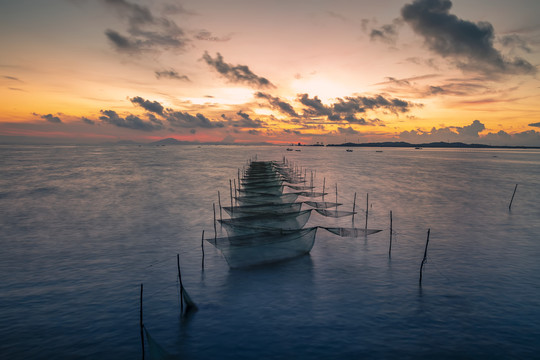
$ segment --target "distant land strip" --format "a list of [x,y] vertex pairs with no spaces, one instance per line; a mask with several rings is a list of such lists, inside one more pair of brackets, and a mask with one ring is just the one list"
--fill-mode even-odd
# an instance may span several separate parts
[[[392,147],[415,148],[496,148],[519,149],[540,149],[540,146],[510,146],[478,144],[467,144],[460,142],[436,142],[417,144],[413,144],[406,142],[384,142],[362,143],[349,143],[337,144],[329,144],[325,146],[332,147],[336,146],[341,147]],[[305,145],[308,146],[321,146],[316,144],[314,145]]]

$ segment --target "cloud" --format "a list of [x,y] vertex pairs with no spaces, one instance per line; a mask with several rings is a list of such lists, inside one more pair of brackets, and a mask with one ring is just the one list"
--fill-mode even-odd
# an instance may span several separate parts
[[456,126],[436,128],[434,126],[430,131],[414,130],[401,132],[399,135],[400,140],[407,141],[414,143],[441,142],[455,142],[476,143],[481,142],[487,138],[479,134],[485,130],[485,125],[478,120],[474,120],[471,124],[461,127]]
[[180,4],[176,4],[171,3],[164,5],[163,12],[167,14],[177,14],[194,15],[198,15],[198,14],[192,11],[187,10]]
[[167,121],[174,127],[190,128],[220,128],[224,127],[224,122],[213,122],[202,114],[198,113],[194,116],[186,112],[174,111],[169,111],[166,117]]
[[487,22],[480,22],[476,23],[460,19],[449,12],[453,3],[449,0],[416,0],[400,9],[403,20],[410,25],[415,32],[424,38],[425,45],[432,51],[445,58],[451,59],[459,67],[464,70],[480,72],[489,75],[495,76],[499,74],[536,74],[537,68],[522,58],[507,59],[493,46],[494,36],[493,26]]
[[517,49],[519,49],[527,53],[532,53],[532,50],[524,39],[522,39],[519,35],[515,34],[510,34],[512,35],[506,35],[500,38],[500,41],[503,46],[512,50]]
[[110,41],[114,46],[117,51],[121,52],[132,53],[136,53],[142,51],[143,45],[143,41],[130,39],[126,37],[111,29],[106,29],[105,34]]
[[155,71],[156,79],[165,78],[174,79],[186,81],[190,81],[190,79],[185,75],[181,75],[173,69],[168,70]]
[[127,18],[132,26],[137,26],[141,24],[150,23],[154,22],[154,18],[150,11],[147,7],[141,6],[137,4],[131,3],[125,0],[103,0],[105,4],[112,6],[121,16]]
[[118,31],[107,29],[104,33],[118,52],[139,53],[155,49],[184,49],[189,41],[185,35],[184,31],[176,25],[174,21],[164,17],[157,17],[153,15],[149,8],[123,0],[101,0],[107,5],[116,11],[121,18],[127,20],[128,26],[127,32],[129,36],[122,35]]
[[377,95],[372,97],[362,96],[339,98],[333,103],[327,106],[316,96],[310,99],[308,94],[298,94],[298,101],[306,107],[304,111],[303,117],[317,117],[326,116],[328,120],[335,122],[344,122],[352,124],[365,125],[380,124],[380,119],[375,122],[366,120],[362,117],[358,117],[355,115],[364,113],[369,110],[377,111],[379,110],[388,111],[394,114],[405,113],[409,112],[412,107],[421,106],[420,104],[416,104],[397,98],[387,98],[382,95]]
[[540,146],[540,132],[533,130],[529,130],[518,133],[513,134],[509,134],[502,130],[496,133],[488,133],[482,138],[484,143],[493,145],[526,146],[533,146],[537,147]]
[[394,19],[392,23],[383,25],[381,27],[372,29],[369,35],[371,41],[380,41],[392,45],[396,43],[398,36],[398,31],[399,27],[403,25],[403,20],[398,18]]
[[146,110],[163,116],[163,112],[164,108],[159,102],[155,101],[152,102],[148,100],[146,100],[138,96],[136,97],[130,99],[130,100],[133,104],[137,104],[139,105]]
[[162,122],[154,118],[152,120],[154,121],[144,121],[139,117],[131,114],[126,116],[125,118],[120,117],[115,111],[111,110],[99,110],[103,115],[98,118],[103,122],[108,123],[114,125],[118,127],[126,128],[143,131],[148,131],[148,132],[162,129],[163,127]]
[[275,87],[268,79],[258,76],[251,71],[247,65],[233,65],[223,62],[223,56],[218,52],[215,59],[210,56],[206,51],[203,56],[204,61],[232,83],[244,83],[257,88],[271,88]]
[[54,123],[63,123],[61,119],[57,116],[53,116],[52,114],[40,115],[42,114],[33,113],[33,115],[38,116],[43,119],[49,122]]
[[478,120],[474,120],[472,124],[462,127],[457,127],[456,129],[459,135],[462,136],[469,137],[473,137],[475,138],[479,136],[479,133],[485,130],[485,126]]
[[308,108],[304,110],[304,115],[313,116],[331,116],[332,114],[331,109],[324,105],[320,99],[315,95],[314,98],[310,99],[308,94],[298,94],[298,101],[302,104]]
[[248,114],[241,111],[239,111],[236,115],[240,116],[240,120],[234,121],[231,122],[233,127],[252,128],[262,128],[265,123],[258,119],[250,119],[252,118]]
[[536,122],[538,123],[534,123],[528,124],[528,126],[535,127],[540,127],[540,122]]
[[81,117],[81,121],[85,123],[90,125],[94,125],[95,123],[95,121],[87,118],[85,117]]
[[213,35],[208,31],[203,29],[199,31],[194,35],[195,39],[203,41],[220,42],[225,42],[230,40],[232,38],[229,36],[221,37],[217,37]]
[[10,76],[4,75],[6,76],[1,76],[5,79],[15,81],[22,82],[22,80],[20,80],[20,79],[16,77]]
[[353,128],[349,126],[350,127],[346,128],[338,127],[338,130],[340,134],[349,135],[354,135],[359,134],[359,131],[354,130]]
[[267,100],[273,109],[276,109],[285,114],[289,115],[293,117],[298,117],[298,115],[290,104],[282,100],[278,97],[275,97],[269,94],[261,92],[258,92],[254,95],[258,98]]

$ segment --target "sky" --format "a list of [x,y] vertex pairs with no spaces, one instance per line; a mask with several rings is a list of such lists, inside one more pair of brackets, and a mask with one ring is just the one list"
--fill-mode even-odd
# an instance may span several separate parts
[[536,0],[327,0],[44,0],[0,0],[0,143],[98,143],[124,141],[150,142],[168,137],[189,142],[303,144],[357,142],[403,141],[419,143],[439,141],[509,145],[540,146],[540,1]]

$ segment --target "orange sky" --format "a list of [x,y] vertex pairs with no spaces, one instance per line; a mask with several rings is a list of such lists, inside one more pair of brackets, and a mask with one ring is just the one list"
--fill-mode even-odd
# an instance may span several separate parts
[[478,0],[472,4],[464,0],[354,1],[240,1],[195,0],[182,2],[119,0],[34,0],[6,3],[0,15],[0,40],[3,48],[0,58],[0,143],[39,142],[88,143],[124,140],[147,141],[170,137],[188,141],[219,142],[328,143],[386,141],[457,141],[503,145],[540,146],[540,84],[538,77],[540,34],[540,2],[533,0]]

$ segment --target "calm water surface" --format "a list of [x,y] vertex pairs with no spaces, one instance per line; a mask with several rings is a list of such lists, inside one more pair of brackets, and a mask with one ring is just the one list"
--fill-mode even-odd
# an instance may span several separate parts
[[[135,359],[141,356],[139,329],[139,285],[144,282],[144,321],[151,334],[167,351],[184,359],[353,359],[419,358],[522,359],[540,358],[540,150],[472,150],[356,149],[350,154],[343,148],[303,147],[301,152],[288,152],[282,147],[196,146],[143,147],[132,146],[90,147],[21,146],[0,148],[0,358],[13,359]],[[228,201],[229,181],[256,154],[259,160],[281,160],[283,156],[315,173],[315,184],[321,188],[323,179],[333,201],[337,182],[339,200],[348,210],[357,192],[357,227],[365,225],[366,196],[369,192],[369,227],[384,230],[366,238],[342,238],[319,230],[312,254],[279,264],[252,269],[230,270],[219,252],[206,243],[205,270],[201,270],[201,231],[213,236],[213,203]],[[184,285],[200,309],[191,318],[180,320],[175,254],[180,253]],[[308,225],[318,224],[350,226],[351,219],[326,219],[314,212]],[[431,234],[422,287],[418,283],[419,269],[429,228]],[[392,254],[389,258],[389,211],[393,214]],[[515,184],[519,184],[511,211],[508,206]]]

